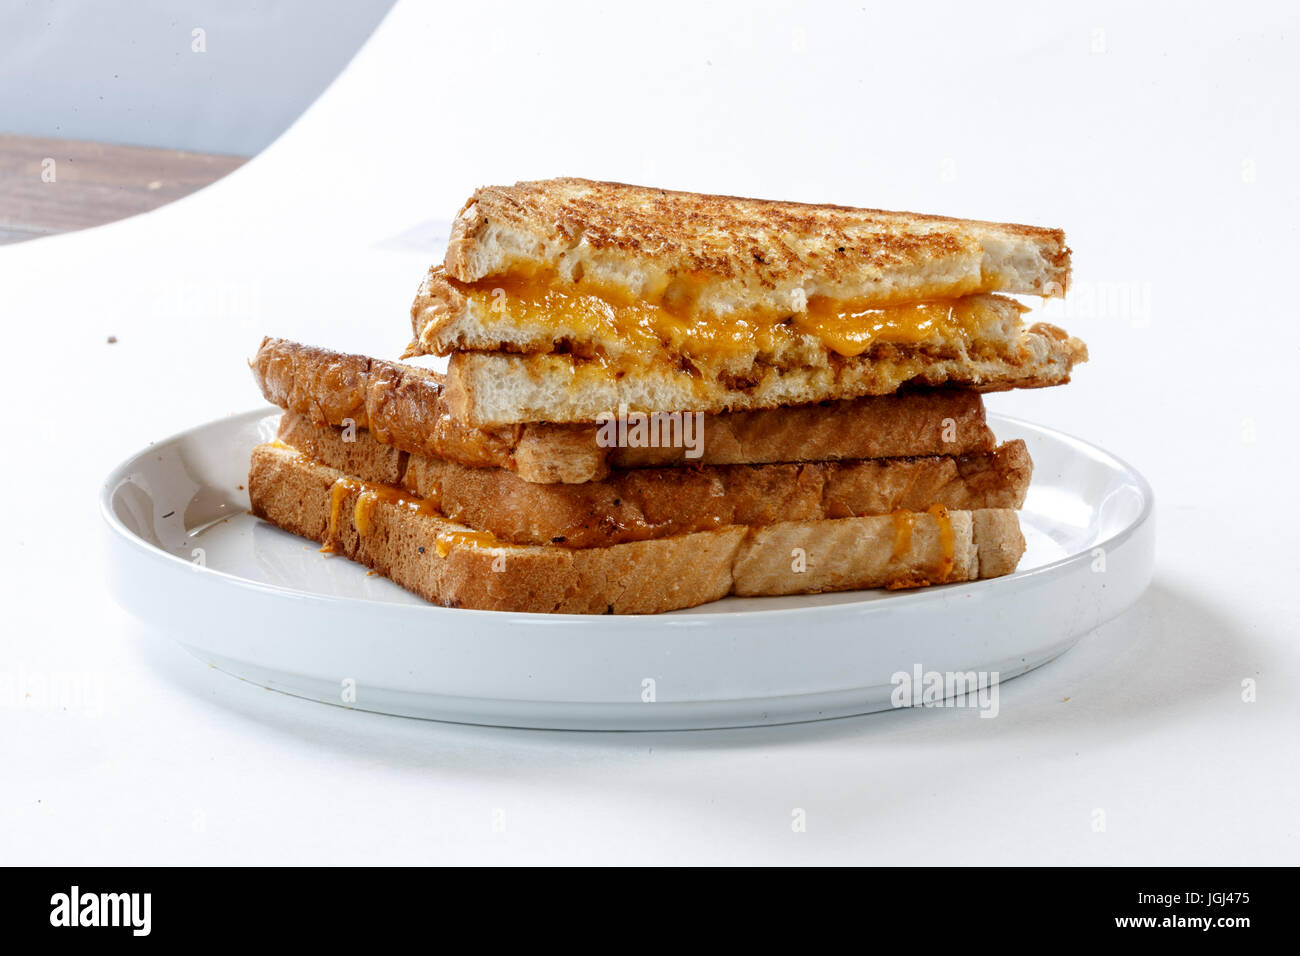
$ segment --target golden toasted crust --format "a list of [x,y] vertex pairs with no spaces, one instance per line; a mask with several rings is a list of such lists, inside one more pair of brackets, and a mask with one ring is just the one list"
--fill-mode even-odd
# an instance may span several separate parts
[[688,193],[631,185],[568,178],[479,188],[454,221],[444,265],[451,276],[467,282],[541,264],[570,276],[577,270],[638,295],[659,292],[674,278],[687,277],[707,283],[717,295],[703,305],[788,303],[791,291],[848,298],[873,304],[991,292],[1062,295],[1069,282],[1070,256],[1062,230],[899,212]]
[[317,463],[291,449],[262,444],[253,449],[248,486],[253,513],[288,531],[318,541],[333,553],[358,561],[431,602],[449,607],[547,613],[652,613],[697,605],[723,597],[732,587],[730,568],[745,529],[737,528],[585,551],[553,547],[479,546],[458,541],[457,535],[473,535],[470,528],[379,499],[367,511],[367,533],[358,531],[355,512],[364,489],[350,482],[344,473]]
[[497,352],[456,352],[449,360],[446,395],[453,416],[483,428],[531,421],[566,422],[591,421],[618,414],[618,408],[649,414],[688,410],[714,414],[892,394],[904,385],[953,386],[985,392],[1066,384],[1074,365],[1087,359],[1086,345],[1055,327],[1040,322],[1024,331],[1017,346],[992,354],[974,351],[934,354],[923,349],[889,346],[874,347],[856,358],[837,359],[816,367],[785,368],[756,364],[742,375],[703,369],[685,369],[654,360],[642,365],[618,364],[566,354],[517,355]]
[[[986,423],[982,395],[969,389],[922,389],[849,400],[707,415],[703,419],[703,456],[695,463],[720,465],[976,454],[991,451],[997,442]],[[609,463],[614,468],[662,467],[689,463],[681,447],[611,447]]]
[[430,601],[446,606],[495,610],[580,613],[650,613],[698,605],[731,594],[780,594],[974,580],[984,569],[1008,574],[1024,548],[1014,511],[951,512],[944,516],[925,514],[905,516],[912,530],[900,549],[896,517],[863,517],[814,522],[784,522],[756,529],[733,526],[693,534],[586,549],[479,543],[470,528],[378,496],[363,505],[365,533],[357,527],[358,505],[368,490],[342,473],[284,447],[263,444],[252,451],[248,489],[253,513],[288,531],[319,541],[335,552],[362,563]]
[[986,424],[979,394],[957,389],[926,390],[845,401],[704,416],[702,457],[688,460],[685,447],[601,447],[596,426],[589,424],[558,425],[539,423],[480,429],[464,425],[451,417],[441,376],[418,368],[267,338],[250,365],[266,399],[317,424],[343,426],[349,421],[402,451],[469,465],[510,469],[526,481],[577,483],[602,479],[611,468],[660,467],[689,463],[720,465],[869,458],[972,454],[992,450],[995,441]]
[[[575,458],[573,467],[580,476],[602,470],[604,458],[593,450],[582,456],[580,446],[589,442],[572,442],[573,427],[540,425],[482,429],[465,425],[451,415],[444,392],[443,376],[421,368],[265,337],[249,366],[265,399],[315,423],[368,429],[379,439],[405,452],[445,457],[469,465],[515,469],[518,446],[526,445],[525,459],[535,461],[537,444],[557,444]],[[557,461],[548,469],[539,464],[536,469],[546,475],[537,480],[568,480],[554,475],[568,467]]]
[[404,486],[424,500],[434,501],[446,517],[516,544],[560,544],[582,548],[691,533],[731,525],[754,525],[925,510],[938,503],[952,510],[1015,509],[1022,505],[1033,467],[1023,441],[1009,442],[989,454],[816,463],[652,468],[614,471],[604,481],[581,484],[534,484],[501,469],[464,467],[441,459],[402,455],[395,469],[395,451],[366,433],[315,425],[289,412],[281,420],[279,440],[324,464],[366,481]]
[[373,433],[363,428],[341,427],[314,423],[303,415],[288,410],[281,418],[277,431],[277,440],[311,458],[347,474],[358,477],[365,481],[400,486],[408,470],[410,454],[377,439]]
[[894,459],[833,463],[721,466],[620,471],[601,482],[568,485],[527,483],[500,469],[470,469],[434,459],[413,457],[403,483],[417,495],[436,500],[447,517],[516,543],[559,544],[582,548],[678,535],[730,525],[763,525],[786,521],[806,521],[924,510],[937,503],[958,511],[980,508],[1017,509],[1023,501],[1031,471],[1024,443],[1013,443],[992,454],[963,458]]

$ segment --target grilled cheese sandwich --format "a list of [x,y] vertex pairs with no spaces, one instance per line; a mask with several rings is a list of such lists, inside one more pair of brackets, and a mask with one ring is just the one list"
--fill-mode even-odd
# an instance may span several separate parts
[[1026,546],[1017,518],[1033,469],[1025,442],[997,444],[985,421],[982,392],[1062,384],[1088,353],[1083,343],[1050,324],[1028,325],[1015,295],[1063,296],[1070,280],[1070,254],[1060,230],[873,210],[708,196],[572,178],[479,189],[457,216],[444,260],[428,270],[411,310],[411,353],[449,356],[446,376],[409,366],[266,338],[251,365],[265,397],[286,409],[277,440],[253,449],[248,485],[253,513],[385,575],[426,599],[452,607],[576,613],[657,613],[736,595],[790,594],[871,587],[918,587],[1012,573]]
[[1049,325],[1024,328],[1024,306],[1000,293],[1062,295],[1069,281],[1070,253],[1059,230],[858,209],[706,196],[579,180],[559,180],[480,189],[458,216],[444,263],[429,270],[413,304],[411,354],[451,355],[448,401],[465,422],[491,427],[527,421],[578,422],[621,405],[645,413],[691,410],[715,413],[892,393],[906,383],[958,385],[986,390],[1060,384],[1086,355],[1084,344]]

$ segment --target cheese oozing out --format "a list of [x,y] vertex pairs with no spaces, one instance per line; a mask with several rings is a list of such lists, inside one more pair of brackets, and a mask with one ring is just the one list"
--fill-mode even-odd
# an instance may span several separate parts
[[[809,296],[799,309],[767,309],[721,313],[703,310],[697,305],[698,291],[689,281],[675,280],[658,293],[637,297],[622,290],[564,279],[549,269],[531,273],[489,277],[472,284],[449,280],[485,316],[502,315],[523,329],[543,329],[556,340],[566,338],[596,346],[615,344],[626,351],[646,354],[665,348],[676,354],[708,363],[763,353],[779,353],[802,343],[804,335],[813,337],[826,350],[844,357],[857,357],[877,345],[911,346],[928,345],[969,347],[1003,325],[1007,312],[985,295],[915,301],[881,307],[820,295]],[[1013,302],[1017,316],[1026,309]]]

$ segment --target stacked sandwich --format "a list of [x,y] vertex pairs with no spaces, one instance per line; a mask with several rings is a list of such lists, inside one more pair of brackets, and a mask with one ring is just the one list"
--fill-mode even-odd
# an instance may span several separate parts
[[1050,324],[1024,325],[1020,303],[995,293],[1062,295],[1069,278],[1069,251],[1057,230],[839,207],[767,202],[566,179],[478,189],[455,220],[444,262],[430,269],[413,304],[411,354],[449,355],[447,373],[267,338],[251,364],[264,396],[285,409],[277,440],[254,449],[249,488],[255,514],[366,565],[434,603],[465,608],[580,613],[655,613],[725,597],[941,584],[1009,574],[1024,552],[1018,517],[1033,467],[1022,441],[997,444],[985,421],[981,392],[1064,383],[1087,349]]

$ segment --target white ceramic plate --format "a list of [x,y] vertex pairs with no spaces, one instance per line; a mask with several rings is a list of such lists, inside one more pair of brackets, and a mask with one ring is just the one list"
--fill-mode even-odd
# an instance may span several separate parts
[[670,614],[632,617],[523,614],[436,608],[344,558],[321,555],[315,545],[250,517],[245,486],[250,448],[273,436],[279,409],[262,409],[199,426],[141,451],[118,467],[102,486],[101,507],[109,528],[111,585],[120,603],[145,624],[164,630],[204,661],[237,676],[296,696],[378,712],[483,724],[568,729],[684,729],[780,723],[858,714],[889,708],[898,672],[997,672],[1003,681],[1047,662],[1135,601],[1150,581],[1154,552],[1153,494],[1138,472],[1097,447],[1039,426],[990,415],[999,439],[1025,438],[1035,463],[1034,479],[1021,518],[1029,548],[1017,573],[1005,578],[901,592],[871,591],[809,596],[732,599]]

